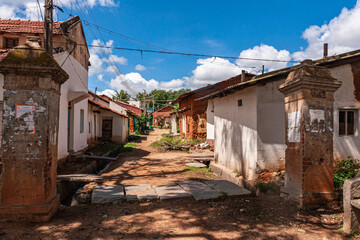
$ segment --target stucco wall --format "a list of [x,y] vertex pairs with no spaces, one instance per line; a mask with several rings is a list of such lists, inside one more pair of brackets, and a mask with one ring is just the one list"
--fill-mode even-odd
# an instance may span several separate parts
[[[53,56],[58,63],[62,64],[67,57],[68,58],[65,62],[62,67],[69,75],[69,79],[61,86],[61,90],[59,114],[59,127],[58,150],[58,160],[66,157],[68,153],[68,106],[68,93],[72,91],[82,91],[87,94],[88,88],[87,84],[88,82],[88,72],[74,57],[70,56],[69,57],[67,52],[62,52]],[[72,119],[73,132],[71,141],[73,146],[71,150],[78,151],[83,149],[87,147],[87,142],[88,122],[87,117],[88,107],[87,98],[81,101],[72,105],[73,109],[72,110],[73,116],[71,117]],[[84,132],[80,134],[80,109],[84,109]]]
[[[246,178],[250,180],[255,178],[256,165],[257,159],[257,141],[258,137],[257,132],[257,106],[256,87],[252,87],[234,93],[221,98],[214,99],[214,116],[215,134],[215,161],[238,173]],[[238,107],[238,100],[242,98],[243,106]]]
[[207,140],[214,140],[215,135],[214,122],[214,107],[213,100],[209,100],[208,102],[207,111]]
[[284,95],[277,88],[283,83],[285,79],[282,79],[277,81],[271,82],[263,86],[258,86],[257,95],[257,117],[258,141],[258,164],[261,169],[267,168],[271,169],[282,168],[285,166],[285,152],[286,148],[285,133],[285,114]]
[[[341,160],[346,159],[349,155],[357,159],[360,159],[360,151],[359,153],[360,145],[359,128],[360,120],[358,110],[360,108],[360,104],[355,98],[354,93],[355,91],[353,74],[352,69],[350,64],[341,66],[330,69],[331,75],[342,82],[342,86],[335,92],[334,115],[334,160]],[[339,136],[339,109],[343,109],[345,108],[350,108],[355,110],[355,124],[356,128],[355,135],[351,136]]]

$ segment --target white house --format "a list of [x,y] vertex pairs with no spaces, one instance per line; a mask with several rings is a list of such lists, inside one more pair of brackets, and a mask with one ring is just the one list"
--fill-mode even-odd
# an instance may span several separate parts
[[104,96],[99,96],[89,90],[90,97],[87,99],[88,103],[88,126],[87,139],[89,143],[99,140],[105,141],[120,142],[122,143],[125,142],[129,134],[128,119],[126,109],[122,107],[115,102],[108,98],[102,97]]
[[[284,95],[277,89],[285,80],[289,72],[298,67],[294,66],[256,76],[251,80],[231,86],[198,99],[199,100],[208,100],[207,117],[208,124],[213,126],[207,128],[208,139],[214,137],[215,141],[215,165],[222,169],[249,181],[255,180],[258,172],[264,169],[284,168],[285,151],[286,147],[285,138],[285,116]],[[328,67],[333,77],[342,82],[341,88],[335,92],[334,115],[334,160],[346,159],[349,155],[360,160],[360,140],[359,131],[360,117],[359,113],[360,105],[360,50],[355,51],[314,61],[316,65]]]

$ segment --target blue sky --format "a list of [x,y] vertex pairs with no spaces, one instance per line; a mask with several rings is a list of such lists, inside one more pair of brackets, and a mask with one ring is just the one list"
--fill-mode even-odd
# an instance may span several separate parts
[[[240,1],[230,0],[184,1],[114,0],[54,0],[55,4],[64,8],[65,12],[80,15],[82,19],[140,41],[151,44],[159,48],[174,51],[214,55],[221,55],[286,60],[302,60],[306,58],[321,58],[322,43],[329,42],[329,55],[337,54],[360,48],[360,3],[355,0],[342,1],[336,0],[300,1]],[[117,77],[106,68],[107,58],[100,50],[90,49],[92,65],[89,78],[89,89],[93,90],[96,86],[101,91],[112,94],[112,90],[127,89],[120,83],[124,79],[137,91],[150,91],[155,88],[176,89],[184,87],[196,88],[225,79],[240,73],[242,69],[257,73],[264,63],[267,72],[293,64],[291,63],[273,63],[254,61],[236,61],[232,60],[190,57],[149,53],[143,53],[115,50],[106,55],[113,55],[112,59],[116,61],[123,75]],[[39,17],[34,0],[0,0],[0,14],[1,18],[18,17],[35,19]],[[88,43],[103,45],[105,41],[110,46],[147,49],[152,48],[103,32],[84,26]],[[69,18],[67,14],[56,11],[55,18],[63,20]]]

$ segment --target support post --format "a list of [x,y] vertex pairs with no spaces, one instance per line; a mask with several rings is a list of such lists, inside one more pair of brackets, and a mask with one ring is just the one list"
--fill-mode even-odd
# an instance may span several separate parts
[[44,45],[47,52],[51,55],[53,55],[53,0],[45,0],[45,10],[44,29]]
[[0,152],[2,156],[0,160],[0,221],[32,221],[36,222],[49,220],[56,211],[59,204],[59,196],[57,192],[57,155],[59,116],[60,86],[70,77],[59,65],[39,44],[39,37],[28,37],[27,44],[13,48],[0,63],[0,73],[4,79],[4,110],[2,118],[2,146]]
[[334,92],[341,86],[341,82],[332,77],[328,69],[324,67],[315,66],[312,60],[305,60],[295,71],[290,72],[284,84],[278,88],[285,95],[286,131],[286,141],[287,147],[285,155],[285,184],[281,191],[281,195],[286,198],[291,199],[299,203],[300,207],[316,207],[329,200],[332,200],[334,196],[333,175],[333,112]]

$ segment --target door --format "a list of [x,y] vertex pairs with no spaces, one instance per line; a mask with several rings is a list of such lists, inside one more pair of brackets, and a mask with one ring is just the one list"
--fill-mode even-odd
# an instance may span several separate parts
[[103,119],[102,126],[102,140],[105,141],[110,141],[112,136],[112,119]]

